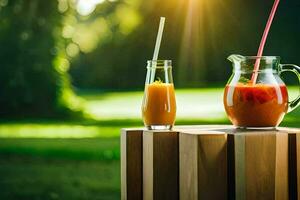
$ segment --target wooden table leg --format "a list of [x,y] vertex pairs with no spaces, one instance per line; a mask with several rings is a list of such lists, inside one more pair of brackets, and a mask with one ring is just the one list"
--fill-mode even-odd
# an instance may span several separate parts
[[142,198],[142,142],[143,130],[133,129],[122,129],[121,134],[121,200],[141,200]]
[[233,144],[229,148],[233,148],[234,156],[233,160],[235,168],[234,175],[235,179],[231,183],[235,185],[235,199],[240,200],[245,199],[250,200],[254,199],[259,200],[283,200],[288,199],[288,134],[286,133],[277,131],[258,132],[229,134],[228,138],[233,137]]
[[289,199],[292,200],[300,200],[300,134],[294,133],[289,133],[289,180]]
[[179,199],[179,183],[178,178],[179,168],[178,153],[179,149],[178,144],[178,132],[172,131],[144,131],[143,138],[143,200],[174,200]]
[[227,199],[227,135],[226,133],[210,131],[190,131],[180,133],[179,138],[179,143],[180,151],[179,149],[180,165],[180,200],[214,199],[214,200]]
[[280,131],[288,133],[288,155],[289,153],[288,160],[288,165],[289,185],[289,199],[292,200],[300,200],[300,131],[299,129],[291,128],[279,128]]

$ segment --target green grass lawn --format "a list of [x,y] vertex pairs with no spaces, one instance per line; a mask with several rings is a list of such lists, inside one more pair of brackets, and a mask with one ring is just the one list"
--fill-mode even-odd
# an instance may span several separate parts
[[0,172],[1,176],[0,185],[1,189],[0,194],[1,194],[0,198],[9,200],[14,199],[26,199],[30,200],[41,199],[45,200],[56,199],[99,199],[103,200],[120,199],[119,182],[120,170],[119,165],[119,161],[105,161],[78,159],[59,159],[55,158],[49,159],[48,157],[24,156],[16,154],[12,155],[0,155]]
[[[189,119],[196,120],[218,120],[226,118],[223,108],[222,99],[223,93],[222,89],[216,88],[210,89],[192,89],[178,90],[176,91],[177,111],[177,120],[185,120]],[[83,97],[88,100],[87,111],[92,114],[94,118],[103,120],[108,119],[141,119],[141,105],[143,96],[143,92],[113,92],[101,95],[85,94],[83,92]]]
[[[18,200],[23,199],[101,199],[105,200],[114,199],[120,199],[120,169],[119,132],[122,127],[130,127],[143,126],[140,117],[140,108],[143,92],[121,92],[99,93],[81,92],[80,94],[86,101],[86,109],[96,120],[72,121],[67,122],[43,120],[1,121],[0,126],[0,199]],[[176,90],[178,111],[176,124],[229,124],[223,109],[222,100],[222,89],[204,89]],[[292,113],[288,114],[282,124],[284,126],[300,127],[300,108]],[[297,93],[297,89],[292,89],[293,97]]]

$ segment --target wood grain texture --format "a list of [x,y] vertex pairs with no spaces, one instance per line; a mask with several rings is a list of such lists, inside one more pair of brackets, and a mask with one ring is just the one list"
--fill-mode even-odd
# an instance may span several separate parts
[[235,188],[236,190],[235,175],[235,160],[234,135],[232,134],[228,134],[227,137],[227,187],[227,194],[228,200],[232,200],[236,199]]
[[174,200],[179,199],[179,161],[178,132],[174,131],[144,131],[143,136],[143,200]]
[[227,155],[226,134],[221,132],[205,131],[192,131],[180,133],[179,141],[180,139],[180,199],[183,200],[212,199],[218,200],[219,199],[227,199]]
[[143,129],[122,129],[121,134],[121,200],[142,200],[142,143]]
[[242,135],[238,135],[234,136],[234,149],[233,153],[234,161],[234,165],[232,165],[234,172],[235,177],[229,177],[236,180],[234,180],[235,187],[233,191],[230,191],[235,193],[234,195],[237,200],[247,199],[246,198],[246,182],[245,177],[246,179],[246,175],[245,169],[246,171],[245,154],[246,154],[245,149],[245,137]]
[[282,128],[280,130],[284,132],[288,133],[288,150],[289,154],[288,163],[289,185],[289,199],[292,200],[300,200],[300,129]]
[[288,134],[286,133],[278,132],[276,136],[276,151],[275,180],[275,199],[280,200],[289,199],[288,188],[289,183],[288,180]]
[[122,129],[121,142],[121,200],[130,199],[158,200],[179,199],[179,194],[181,200],[193,199],[243,199],[247,200],[258,199],[271,200],[300,199],[300,129],[279,128],[275,130],[246,130],[236,129],[231,126],[176,126],[173,131],[143,131],[139,129]]
[[297,159],[297,135],[295,134],[289,134],[288,141],[288,146],[289,158],[288,162],[289,188],[289,199],[292,200],[297,200]]
[[180,200],[197,200],[198,198],[199,191],[198,190],[198,158],[198,136],[193,134],[181,134],[180,132],[179,139],[179,155],[180,165],[179,167],[180,171],[179,176],[180,184]]
[[153,151],[153,135],[150,131],[149,133],[144,133],[143,136],[143,199],[146,200],[153,200],[154,198],[153,194],[154,192],[153,188],[154,182],[154,169],[153,156],[154,158]]
[[234,133],[235,169],[235,177],[236,199],[250,199],[274,200],[276,199],[281,200],[288,199],[288,134],[277,131],[261,131],[257,132]]
[[252,134],[248,134],[245,138],[245,169],[246,199],[257,199],[265,200],[269,199],[275,200],[275,179],[276,157],[276,133],[269,133],[265,132],[265,133]]

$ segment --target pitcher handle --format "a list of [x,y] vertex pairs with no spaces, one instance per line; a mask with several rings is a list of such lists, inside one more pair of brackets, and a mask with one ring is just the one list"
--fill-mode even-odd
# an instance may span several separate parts
[[299,82],[299,93],[297,98],[293,100],[288,102],[288,113],[292,111],[300,105],[300,67],[296,65],[292,64],[281,64],[280,66],[279,75],[282,76],[280,75],[284,72],[292,72],[297,75]]

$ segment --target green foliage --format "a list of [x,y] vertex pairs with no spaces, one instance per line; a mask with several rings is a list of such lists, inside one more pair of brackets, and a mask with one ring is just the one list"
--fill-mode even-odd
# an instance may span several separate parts
[[59,39],[62,25],[61,23],[63,16],[57,9],[57,1],[48,1],[47,3],[37,0],[30,0],[26,1],[18,0],[14,1],[2,1],[0,13],[0,60],[1,64],[0,83],[0,117],[28,117],[26,116],[35,117],[52,117],[73,115],[68,100],[64,99],[67,92],[69,97],[72,96],[70,89],[69,79],[66,70],[60,70],[69,64],[61,62],[64,56]]
[[[146,61],[152,58],[160,16],[166,16],[166,21],[159,58],[173,60],[173,71],[175,86],[180,87],[218,86],[226,84],[232,70],[231,64],[225,58],[234,53],[245,55],[255,55],[272,5],[274,1],[267,1],[263,3],[259,0],[246,1],[238,0],[177,0],[153,0],[149,1],[141,0],[120,0],[115,2],[106,1],[98,5],[96,10],[89,16],[84,18],[81,22],[91,23],[99,17],[103,17],[107,25],[101,27],[107,31],[99,35],[98,46],[90,52],[82,51],[71,63],[70,72],[76,86],[88,88],[122,89],[135,88],[143,88],[146,71]],[[290,1],[282,1],[272,27],[264,53],[266,55],[281,55],[284,62],[299,64],[298,48],[300,31],[298,10],[299,10],[299,1],[294,0]],[[130,24],[125,22],[127,18],[135,19],[127,13],[135,12],[139,22],[129,31],[124,31],[124,26]],[[120,12],[126,8],[127,12]]]
[[[257,0],[247,2],[239,0],[220,1],[216,0],[203,1],[183,0],[178,1],[170,0],[163,1],[159,0],[146,1],[140,0],[94,1],[55,0],[46,3],[40,0],[0,0],[0,117],[14,116],[23,117],[71,117],[80,114],[82,103],[73,93],[68,74],[69,67],[73,85],[80,88],[115,89],[143,89],[146,70],[146,61],[151,59],[160,16],[165,16],[167,20],[163,37],[159,58],[173,60],[173,74],[176,88],[181,87],[191,87],[224,85],[231,73],[231,67],[225,58],[232,53],[237,53],[247,55],[255,55],[266,19],[273,2],[262,4]],[[299,38],[299,26],[294,25],[300,20],[296,12],[300,5],[294,1],[286,1],[282,3],[275,21],[264,54],[273,55],[280,55],[284,58],[283,62],[300,63],[296,53]],[[79,2],[86,4],[98,4],[84,16],[79,15],[87,12],[79,9]]]

